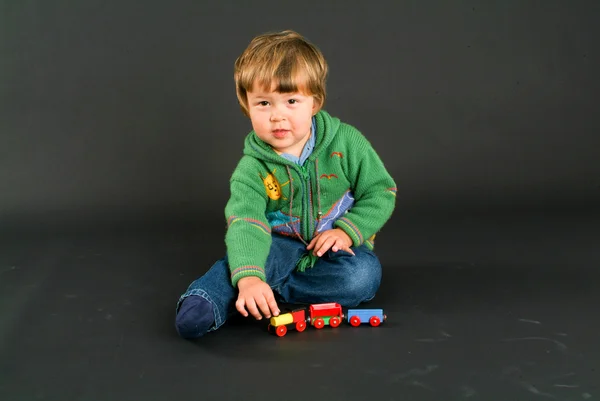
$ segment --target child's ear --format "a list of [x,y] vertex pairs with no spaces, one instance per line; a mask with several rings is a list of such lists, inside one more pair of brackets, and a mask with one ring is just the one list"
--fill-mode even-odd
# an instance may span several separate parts
[[316,99],[313,97],[313,103],[312,114],[313,116],[317,114],[321,109],[322,105],[322,101],[320,101]]

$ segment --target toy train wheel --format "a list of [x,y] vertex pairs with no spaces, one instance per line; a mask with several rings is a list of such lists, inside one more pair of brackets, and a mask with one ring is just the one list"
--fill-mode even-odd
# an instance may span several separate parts
[[302,321],[300,321],[296,323],[296,330],[300,332],[304,331],[306,327],[306,322]]
[[353,316],[350,320],[350,324],[355,327],[358,327],[361,323],[360,318],[357,316]]
[[316,318],[313,324],[317,329],[321,329],[323,328],[325,324],[323,319],[321,318]]
[[375,327],[380,325],[381,322],[379,318],[380,317],[374,316],[370,318],[370,322],[371,326]]
[[282,337],[286,335],[287,331],[287,327],[284,325],[280,326],[279,325],[276,329],[276,332],[277,336]]
[[334,317],[330,319],[330,326],[334,327],[334,328],[339,326],[341,323],[341,319],[338,317]]

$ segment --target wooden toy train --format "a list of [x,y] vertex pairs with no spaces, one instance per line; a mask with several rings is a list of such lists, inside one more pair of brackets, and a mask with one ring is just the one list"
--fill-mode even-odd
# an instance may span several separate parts
[[347,316],[344,315],[340,304],[336,303],[323,303],[321,304],[312,304],[308,307],[297,309],[290,312],[281,314],[275,317],[271,317],[269,322],[268,331],[282,337],[286,335],[288,329],[294,329],[300,332],[304,331],[308,324],[318,329],[322,329],[326,325],[333,327],[338,327],[344,319],[351,325],[356,327],[364,323],[376,327],[386,320],[387,318],[382,309],[347,309]]

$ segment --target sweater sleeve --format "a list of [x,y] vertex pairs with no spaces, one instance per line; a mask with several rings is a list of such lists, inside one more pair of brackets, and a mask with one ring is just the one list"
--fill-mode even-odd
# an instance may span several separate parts
[[395,207],[396,199],[396,184],[384,165],[382,161],[368,140],[357,131],[352,130],[348,135],[349,144],[347,150],[348,157],[345,163],[346,170],[352,186],[351,190],[354,194],[355,202],[352,208],[334,223],[334,226],[344,230],[353,241],[354,247],[365,243],[372,249],[374,235],[381,229],[391,216]]
[[262,182],[258,185],[247,177],[238,178],[234,176],[230,182],[231,195],[225,208],[225,213],[227,221],[227,227],[225,239],[232,284],[235,288],[241,278],[249,276],[257,276],[266,282],[265,266],[272,240],[271,235],[271,229],[265,214],[267,199]]

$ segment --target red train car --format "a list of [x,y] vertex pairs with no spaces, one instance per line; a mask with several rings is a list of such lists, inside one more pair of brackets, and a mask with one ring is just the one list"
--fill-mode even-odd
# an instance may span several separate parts
[[344,316],[343,314],[341,305],[337,303],[324,303],[320,304],[312,304],[309,309],[310,313],[310,324],[316,328],[320,329],[329,324],[332,327],[338,327],[341,323]]

